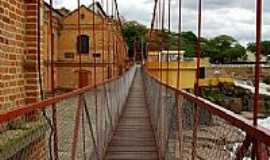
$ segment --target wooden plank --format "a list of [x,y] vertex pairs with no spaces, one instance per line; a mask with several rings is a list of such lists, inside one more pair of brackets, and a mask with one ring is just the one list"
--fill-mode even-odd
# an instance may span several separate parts
[[107,157],[108,160],[157,160],[158,158],[158,156],[156,152],[109,152],[108,156]]
[[122,146],[113,146],[108,148],[108,152],[156,152],[156,146],[128,146],[130,147]]
[[126,141],[113,140],[110,144],[110,147],[115,146],[128,146],[126,147],[133,146],[155,146],[156,144],[154,140],[148,140],[140,141],[136,140],[138,141],[134,140]]
[[123,114],[122,118],[121,118],[116,131],[108,148],[106,156],[106,160],[158,160],[158,154],[156,145],[153,131],[151,127],[150,120],[146,106],[144,94],[143,90],[143,86],[142,78],[140,73],[136,73],[135,79],[131,88]]

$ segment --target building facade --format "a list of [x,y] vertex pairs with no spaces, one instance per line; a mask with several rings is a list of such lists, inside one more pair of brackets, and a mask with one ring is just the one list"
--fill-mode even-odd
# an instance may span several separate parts
[[[30,104],[41,100],[42,90],[48,91],[52,91],[51,81],[55,82],[55,88],[62,88],[73,89],[78,88],[78,73],[80,64],[82,69],[88,76],[87,80],[90,85],[94,83],[94,72],[97,72],[96,82],[100,82],[108,78],[118,75],[125,70],[127,53],[127,48],[121,34],[120,24],[113,18],[107,16],[99,4],[93,4],[100,9],[94,11],[90,9],[92,7],[81,6],[80,10],[81,24],[81,34],[78,34],[77,24],[78,10],[71,12],[63,12],[54,9],[52,16],[53,21],[52,30],[50,26],[50,16],[49,12],[50,6],[41,0],[0,0],[0,114],[5,113],[16,108]],[[32,113],[34,114],[25,115],[4,123],[0,124],[0,159],[39,159],[37,160],[47,159],[48,153],[48,148],[46,131],[48,127],[42,120],[45,118],[39,113]],[[88,36],[90,44],[89,53],[82,54],[82,63],[79,62],[79,53],[77,51],[77,37],[81,35]],[[52,62],[54,65],[54,79],[52,79]],[[95,16],[95,22],[92,21]],[[40,9],[37,5],[40,4]]]
[[[55,86],[56,89],[65,90],[70,90],[78,88],[79,84],[78,76],[80,67],[87,77],[87,84],[92,85],[95,83],[99,83],[106,79],[116,76],[124,72],[128,58],[127,50],[127,46],[122,36],[119,22],[113,18],[109,17],[103,10],[99,3],[95,3],[88,7],[83,5],[80,8],[73,11],[67,11],[63,14],[55,9],[53,16],[54,21],[53,28],[53,54]],[[44,61],[46,68],[44,74],[44,78],[45,90],[51,91],[51,62],[52,62],[50,26],[49,21],[48,5],[47,4],[45,19],[44,31],[46,36],[44,40],[45,46],[44,51]],[[89,44],[89,48],[86,53],[79,53],[77,49],[77,40],[79,36],[86,37]],[[80,26],[78,30],[78,15],[80,12]],[[81,63],[79,62],[81,57]]]

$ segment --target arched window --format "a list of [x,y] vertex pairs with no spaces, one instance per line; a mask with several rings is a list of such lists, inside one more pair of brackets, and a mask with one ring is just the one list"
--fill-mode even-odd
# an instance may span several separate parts
[[81,35],[77,37],[77,50],[79,54],[89,54],[89,36],[87,35]]

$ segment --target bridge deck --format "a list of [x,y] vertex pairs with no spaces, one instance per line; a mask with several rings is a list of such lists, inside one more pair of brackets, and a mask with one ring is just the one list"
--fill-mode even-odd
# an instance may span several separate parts
[[121,119],[119,123],[118,127],[108,148],[106,158],[108,160],[124,160],[122,159],[129,160],[157,160],[158,158],[157,150],[153,131],[151,127],[148,112],[145,105],[145,100],[143,88],[143,82],[141,74],[138,70],[137,72],[134,81],[129,94],[126,106]]

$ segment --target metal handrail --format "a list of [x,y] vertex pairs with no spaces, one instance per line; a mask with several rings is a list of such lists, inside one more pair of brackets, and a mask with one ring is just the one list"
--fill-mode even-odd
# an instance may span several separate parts
[[259,126],[255,126],[251,120],[248,120],[241,116],[219,105],[213,103],[199,96],[197,96],[193,94],[183,90],[180,90],[175,87],[169,85],[164,82],[160,81],[157,77],[153,76],[145,67],[144,69],[145,75],[148,76],[159,84],[167,88],[172,90],[177,94],[182,96],[186,99],[195,103],[199,107],[209,110],[209,112],[222,118],[229,122],[230,122],[230,124],[246,132],[249,136],[262,142],[267,145],[270,145],[270,130],[266,128]]
[[41,110],[45,108],[50,108],[49,106],[54,104],[79,95],[92,90],[96,89],[96,87],[98,87],[110,82],[120,79],[123,75],[127,74],[134,66],[128,70],[125,72],[124,72],[122,76],[117,76],[109,79],[102,82],[97,83],[95,87],[93,84],[67,93],[50,98],[47,99],[42,101],[31,104],[19,106],[15,108],[12,110],[6,112],[0,113],[0,124],[4,123],[8,121],[24,115],[32,112],[35,111]]

